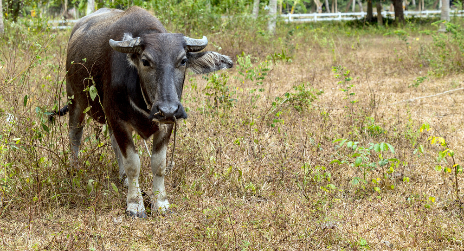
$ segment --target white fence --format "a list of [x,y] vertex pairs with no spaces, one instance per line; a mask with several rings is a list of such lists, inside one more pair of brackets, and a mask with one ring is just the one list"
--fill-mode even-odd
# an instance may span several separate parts
[[[78,19],[74,20],[69,19],[67,20],[51,20],[47,22],[52,25],[51,28],[53,29],[70,29],[72,27],[71,24],[72,23],[74,23],[78,21]],[[54,26],[55,25],[53,24],[59,24],[56,26]]]
[[[359,19],[363,18],[368,14],[365,12],[357,12],[343,13],[339,12],[337,13],[322,13],[300,14],[282,14],[281,16],[285,22],[307,22],[330,21],[346,21]],[[431,17],[440,16],[442,10],[426,10],[424,11],[404,11],[404,17]],[[59,24],[56,26],[52,26],[52,29],[67,29],[71,28],[70,24],[78,21],[76,20],[52,20],[48,22],[51,24]],[[455,11],[450,11],[450,16],[464,16],[464,10],[459,11]],[[382,13],[383,16],[389,16],[394,17],[394,12],[384,11]],[[373,12],[374,16],[377,16],[377,12]]]
[[[300,14],[284,14],[280,16],[284,18],[285,22],[306,22],[329,21],[343,21],[354,20],[362,18],[368,14],[365,12],[359,12],[343,13],[337,12],[339,13],[322,13]],[[404,11],[404,17],[427,17],[440,16],[442,10],[426,10],[424,11]],[[450,11],[450,16],[464,16],[464,11]],[[389,16],[394,17],[394,12],[382,11],[382,16]],[[377,12],[373,12],[374,16],[377,16]]]

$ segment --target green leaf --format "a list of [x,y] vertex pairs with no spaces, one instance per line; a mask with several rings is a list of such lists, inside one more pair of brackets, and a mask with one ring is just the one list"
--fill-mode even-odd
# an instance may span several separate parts
[[380,143],[379,145],[378,143],[374,145],[374,149],[376,152],[380,152],[381,151],[380,147]]
[[27,104],[28,98],[28,95],[25,95],[23,99],[24,108]]
[[444,158],[446,155],[446,151],[441,151],[443,152],[439,152],[439,158],[440,160]]
[[361,165],[362,161],[363,161],[362,157],[357,157],[355,161],[355,167],[359,167],[357,166]]
[[116,185],[112,182],[111,185],[114,191],[118,196],[119,194],[118,189]]
[[367,241],[365,239],[361,239],[359,243],[361,247],[362,246],[367,246]]
[[383,166],[387,164],[388,164],[388,160],[386,159],[382,159],[384,160],[380,160],[378,164],[381,168]]
[[458,173],[462,173],[463,171],[462,167],[460,165],[456,165],[457,174]]
[[87,185],[87,192],[90,194],[93,190],[93,184],[94,180],[93,179],[89,179]]
[[387,143],[386,144],[392,153],[394,154],[395,152],[394,148],[391,144]]
[[43,130],[47,132],[48,133],[49,133],[49,129],[48,126],[43,123],[41,123]]
[[332,161],[331,160],[330,164],[336,163],[340,165],[341,163],[342,162],[336,159]]
[[380,143],[380,147],[381,151],[385,151],[388,150],[388,147],[386,143],[385,142],[381,142],[383,143]]
[[374,187],[374,190],[379,193],[380,193],[381,189],[378,187]]
[[242,170],[237,168],[239,173],[238,180],[239,182],[242,178],[242,174],[243,176]]
[[442,169],[443,168],[439,165],[438,164],[435,168],[436,171],[441,171]]
[[422,145],[419,145],[419,149],[420,153],[424,153],[424,149]]
[[327,187],[333,190],[335,190],[336,186],[335,188],[335,185],[331,184],[328,184]]
[[353,142],[351,141],[349,141],[346,146],[349,148],[352,148],[353,144]]
[[348,139],[343,139],[341,143],[338,145],[341,147],[344,145],[347,140]]
[[336,143],[340,141],[345,140],[341,138],[340,139],[336,139],[331,143]]
[[92,100],[93,102],[94,100],[98,94],[96,87],[93,85],[91,86],[90,86],[89,90],[89,94]]
[[84,114],[88,112],[91,108],[91,106],[88,106],[83,112]]

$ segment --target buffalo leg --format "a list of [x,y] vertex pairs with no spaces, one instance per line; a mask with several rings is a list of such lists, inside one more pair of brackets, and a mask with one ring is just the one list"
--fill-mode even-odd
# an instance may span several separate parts
[[155,196],[154,201],[152,208],[159,211],[164,212],[169,209],[169,205],[165,188],[164,180],[166,172],[166,157],[167,147],[171,133],[172,129],[172,125],[163,125],[165,126],[160,126],[160,130],[155,133],[153,137],[153,150],[151,158],[151,166],[153,174],[153,192]]
[[121,125],[117,123],[112,123],[113,136],[116,140],[116,142],[120,150],[122,162],[125,172],[127,176],[128,183],[127,204],[127,215],[140,218],[147,218],[146,214],[142,196],[139,184],[140,164],[141,166],[140,159],[135,148],[135,146],[131,136],[132,135],[132,131],[128,129],[128,126]]
[[78,157],[79,149],[83,132],[83,127],[84,127],[83,123],[85,116],[80,106],[74,103],[69,104],[69,133],[71,153],[71,163],[74,168],[78,168]]
[[110,128],[109,130],[111,141],[112,147],[114,152],[117,159],[119,170],[119,175],[120,179],[123,183],[124,187],[128,187],[128,180],[126,176],[125,170],[122,158],[122,154],[115,138],[112,130]]

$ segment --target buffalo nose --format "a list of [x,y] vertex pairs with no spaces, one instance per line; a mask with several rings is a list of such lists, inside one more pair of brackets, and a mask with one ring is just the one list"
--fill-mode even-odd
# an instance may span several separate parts
[[160,112],[160,115],[166,118],[173,118],[176,113],[179,109],[179,104],[162,104],[164,105],[160,105],[157,107],[159,112]]

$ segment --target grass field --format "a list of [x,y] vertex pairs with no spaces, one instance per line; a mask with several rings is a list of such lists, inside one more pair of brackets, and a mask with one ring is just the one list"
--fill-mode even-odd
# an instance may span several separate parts
[[[175,168],[167,178],[166,185],[173,212],[167,215],[151,214],[148,220],[135,220],[124,216],[126,190],[118,179],[117,165],[108,137],[102,127],[91,120],[87,121],[80,158],[81,168],[75,171],[69,164],[67,117],[59,118],[53,125],[47,122],[46,112],[66,103],[64,62],[69,32],[35,31],[33,26],[10,26],[1,41],[0,76],[1,81],[0,206],[0,249],[5,250],[247,250],[412,250],[427,249],[438,250],[463,249],[463,202],[462,198],[463,122],[462,110],[464,95],[462,90],[438,95],[446,91],[462,88],[463,70],[462,32],[459,26],[447,34],[437,34],[435,26],[410,24],[402,28],[351,27],[340,24],[279,25],[276,36],[269,36],[256,27],[231,29],[206,35],[210,42],[208,48],[233,57],[236,63],[233,69],[202,76],[188,75],[184,90],[183,105],[188,108],[189,119],[179,123],[175,153]],[[144,141],[134,134],[142,160],[141,183],[149,209],[152,174]],[[172,139],[168,152],[168,161],[172,150]]]

